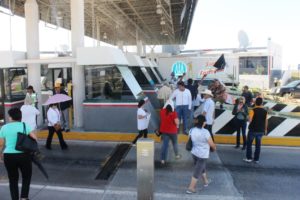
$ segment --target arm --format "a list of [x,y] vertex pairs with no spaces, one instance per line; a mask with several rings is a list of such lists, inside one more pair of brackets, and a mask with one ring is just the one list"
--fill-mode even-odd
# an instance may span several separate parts
[[208,139],[208,143],[212,151],[216,151],[216,146],[211,137]]
[[178,125],[179,127],[179,119],[177,118],[175,118],[174,121],[177,127]]
[[254,113],[253,110],[250,110],[249,113],[249,123],[251,123],[253,118]]
[[3,160],[3,154],[5,147],[5,139],[1,139],[0,137],[0,143],[2,143],[2,147],[0,151],[0,161]]
[[191,93],[188,89],[188,102],[189,110],[193,109],[192,108],[192,98]]
[[265,133],[263,134],[267,135],[268,125],[268,118],[266,114],[265,125]]
[[176,90],[171,94],[170,99],[171,100],[175,99],[176,97],[177,90]]

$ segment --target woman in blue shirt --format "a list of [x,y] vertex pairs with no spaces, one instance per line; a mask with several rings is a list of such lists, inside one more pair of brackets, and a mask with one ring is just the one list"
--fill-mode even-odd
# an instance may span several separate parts
[[[4,142],[3,148],[1,154],[1,158],[3,158],[6,169],[8,174],[10,191],[12,200],[19,200],[18,182],[19,176],[18,170],[20,170],[22,175],[22,183],[21,196],[21,200],[28,200],[31,179],[32,173],[32,164],[30,154],[21,151],[17,151],[15,148],[16,145],[18,132],[23,132],[23,123],[21,122],[22,116],[21,112],[19,108],[13,108],[8,111],[10,123],[3,126],[0,131],[0,140],[3,138]],[[37,138],[35,134],[31,131],[31,127],[27,124],[25,124],[25,132],[29,135],[36,140]]]

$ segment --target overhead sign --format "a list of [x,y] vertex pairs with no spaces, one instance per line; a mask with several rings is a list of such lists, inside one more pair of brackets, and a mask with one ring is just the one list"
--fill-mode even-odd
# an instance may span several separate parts
[[182,61],[176,61],[172,66],[172,72],[173,72],[175,76],[179,76],[182,75],[187,72],[187,65]]

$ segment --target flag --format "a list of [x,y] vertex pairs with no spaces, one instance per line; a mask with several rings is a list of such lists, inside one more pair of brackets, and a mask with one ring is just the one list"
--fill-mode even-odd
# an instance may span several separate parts
[[224,55],[223,53],[215,63],[213,66],[216,68],[218,69],[215,71],[223,70],[225,68],[226,64],[224,56]]

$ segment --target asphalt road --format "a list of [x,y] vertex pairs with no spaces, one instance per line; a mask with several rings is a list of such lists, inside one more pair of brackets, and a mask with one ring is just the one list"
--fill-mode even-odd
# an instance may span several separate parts
[[[191,156],[184,148],[184,144],[179,145],[180,152],[182,155],[182,160],[175,160],[172,149],[170,148],[167,165],[163,166],[159,163],[160,144],[156,144],[155,148],[155,172],[154,183],[155,199],[189,200],[198,199],[203,199],[208,200],[212,199],[229,200],[249,199],[261,200],[293,200],[300,199],[300,148],[262,147],[260,164],[249,163],[249,164],[242,161],[246,153],[239,149],[234,149],[233,146],[219,145],[216,153],[212,153],[207,166],[209,176],[213,181],[208,188],[203,188],[201,183],[199,183],[197,193],[193,195],[186,195],[185,191],[191,177],[193,168],[193,164]],[[51,178],[47,181],[35,167],[34,171],[30,195],[30,199],[39,200],[69,200],[67,199],[78,200],[97,199],[101,200],[122,199],[136,199],[136,192],[137,188],[136,177],[136,147],[132,147],[130,151],[118,170],[113,175],[109,180],[95,180],[96,176],[101,169],[105,161],[118,143],[96,142],[69,142],[70,151],[61,151],[56,144],[51,151],[42,150],[46,156],[43,162]],[[0,200],[10,200],[6,174],[3,164],[0,164]]]

